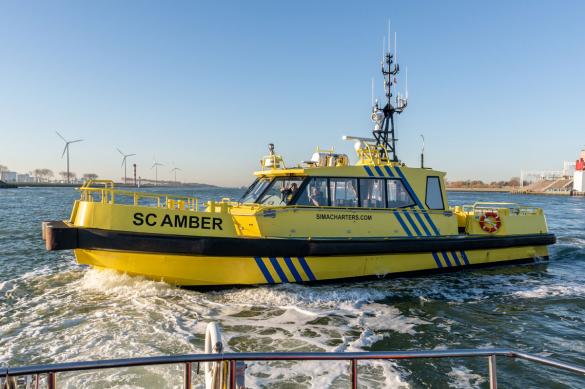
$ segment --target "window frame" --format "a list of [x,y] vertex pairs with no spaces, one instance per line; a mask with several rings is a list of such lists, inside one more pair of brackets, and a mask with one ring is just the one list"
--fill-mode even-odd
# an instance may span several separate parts
[[[361,208],[365,208],[362,206],[361,187],[361,180],[382,180],[383,182],[382,186],[383,190],[383,202],[384,206],[376,208],[370,207],[366,207],[366,209],[394,209],[392,208],[388,208],[387,182],[388,179],[392,179],[394,178],[382,177],[358,177],[358,206]],[[400,178],[397,179],[401,180]]]
[[[387,182],[386,183],[386,209],[396,209],[411,208],[417,205],[417,203],[413,194],[402,178],[398,177],[390,177],[386,178]],[[391,180],[400,182],[404,190],[408,195],[412,202],[407,205],[400,207],[388,207],[388,202],[389,200],[388,195],[389,195],[388,190],[388,181],[392,181]]]
[[[443,193],[443,188],[441,184],[441,179],[440,177],[435,175],[430,177],[430,175],[426,177],[425,196],[425,204],[429,211],[430,210],[445,210],[445,199]],[[436,178],[438,183],[439,192],[441,200],[442,206],[441,208],[431,208],[427,202],[428,197],[429,179],[431,179],[432,178]]]
[[[322,177],[327,179],[328,193],[328,205],[329,207],[338,208],[350,208],[354,209],[357,208],[361,208],[360,195],[359,183],[360,177],[338,176],[340,177]],[[357,205],[356,207],[348,206],[332,206],[331,203],[331,179],[350,180],[356,180],[357,188],[356,186]]]
[[276,206],[274,205],[266,205],[258,202],[263,198],[267,191],[271,188],[275,181],[280,180],[301,179],[301,184],[299,188],[291,200],[287,203],[283,205],[275,205],[278,206],[287,206],[294,205],[293,203],[295,202],[297,197],[301,190],[304,186],[307,181],[307,176],[297,176],[292,175],[288,176],[278,176],[270,177],[270,182],[262,192],[254,203],[255,204],[267,206]]
[[258,196],[256,200],[252,202],[243,202],[237,201],[243,204],[257,204],[259,199],[264,195],[266,191],[270,186],[275,177],[264,176],[260,176],[255,179],[255,180],[241,197],[239,200],[243,199],[250,193],[252,188],[260,181],[265,178],[269,180],[268,185],[262,191]]
[[252,190],[260,180],[260,177],[256,177],[254,181],[249,185],[245,192],[241,195],[240,200],[244,199]]
[[[380,177],[346,176],[333,177],[327,176],[276,176],[272,177],[266,176],[258,177],[240,198],[244,198],[255,184],[264,177],[270,179],[269,183],[259,196],[257,200],[249,204],[255,204],[264,205],[258,202],[269,189],[275,180],[298,179],[303,180],[298,190],[288,204],[280,205],[281,207],[292,206],[312,208],[318,208],[318,206],[304,205],[297,205],[296,203],[300,195],[312,179],[327,179],[326,190],[327,205],[323,206],[340,209],[355,209],[380,210],[389,210],[407,208],[411,208],[417,204],[415,199],[411,191],[405,183],[404,179],[400,177]],[[331,179],[357,179],[357,187],[356,189],[358,202],[356,207],[345,206],[332,206],[331,201]],[[385,207],[379,208],[363,207],[361,196],[361,180],[369,180],[371,179],[378,179],[384,181],[383,195]],[[444,210],[445,202],[440,176],[427,176],[427,181],[425,189],[425,204],[428,210]],[[410,198],[412,203],[408,205],[400,207],[388,207],[388,180],[399,181]],[[437,209],[430,208],[427,202],[427,191],[429,178],[438,178],[439,186],[443,208]]]
[[316,179],[323,179],[327,180],[326,186],[326,190],[327,206],[331,206],[331,202],[329,194],[329,177],[317,176],[298,176],[303,177],[303,181],[297,192],[293,197],[290,202],[289,206],[308,207],[314,208],[318,206],[308,205],[297,205],[296,203],[301,194],[306,188],[311,180]]

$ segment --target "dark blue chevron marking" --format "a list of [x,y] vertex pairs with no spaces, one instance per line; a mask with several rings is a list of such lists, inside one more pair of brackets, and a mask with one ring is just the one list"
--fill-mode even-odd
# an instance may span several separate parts
[[307,262],[304,257],[297,257],[301,266],[305,272],[310,281],[315,281],[317,280],[313,273],[312,272]]
[[395,177],[395,176],[392,171],[390,167],[388,166],[384,166],[385,170],[387,173],[389,177]]
[[469,265],[470,263],[466,254],[465,251],[460,251],[462,257],[466,265]]
[[290,257],[284,257],[284,260],[289,270],[290,271],[297,282],[301,282],[303,281],[301,277],[293,263]]
[[441,252],[442,255],[444,260],[448,267],[452,267],[452,265],[449,259],[447,254],[445,253],[447,252]]
[[257,264],[264,276],[267,282],[273,284],[275,283],[274,280],[271,275],[264,263],[261,257],[255,257],[255,260]]
[[451,251],[451,254],[455,261],[458,266],[461,266],[461,263],[455,251]]
[[420,231],[416,225],[414,221],[410,215],[409,212],[405,211],[403,211],[403,213],[406,218],[409,222],[418,236],[422,236],[421,232]]
[[285,283],[289,282],[288,279],[285,274],[280,265],[275,257],[269,257],[270,261],[275,270],[283,283]]
[[398,211],[395,211],[393,212],[395,216],[408,236],[412,237],[413,236],[411,232],[406,225],[400,215]]

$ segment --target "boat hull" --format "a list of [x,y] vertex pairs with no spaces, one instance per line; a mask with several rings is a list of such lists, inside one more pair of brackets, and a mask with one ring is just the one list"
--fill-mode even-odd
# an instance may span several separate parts
[[176,285],[197,287],[206,286],[220,286],[319,282],[348,279],[407,275],[460,270],[468,268],[544,260],[548,259],[548,248],[544,245],[480,250],[466,250],[368,255],[310,256],[274,257],[232,256],[211,256],[151,253],[92,249],[74,249],[78,263],[100,268],[107,268],[133,275],[139,275],[153,280],[169,282]]

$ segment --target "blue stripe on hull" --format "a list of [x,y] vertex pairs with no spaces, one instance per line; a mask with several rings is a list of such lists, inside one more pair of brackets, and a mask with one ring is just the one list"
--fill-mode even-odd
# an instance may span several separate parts
[[301,282],[303,281],[295,266],[290,257],[284,257],[284,260],[289,270],[290,271],[297,282]]
[[283,283],[287,283],[289,282],[288,279],[285,274],[280,265],[275,257],[271,257],[269,258],[272,265]]
[[444,260],[448,267],[452,267],[452,265],[447,254],[445,253],[447,252],[441,252],[442,255]]
[[301,266],[306,274],[310,281],[315,281],[317,280],[310,268],[307,262],[304,257],[297,257]]
[[467,265],[471,264],[470,263],[466,254],[465,251],[460,251],[462,257],[465,264]]
[[264,276],[267,282],[273,284],[275,283],[274,280],[271,275],[261,257],[255,257],[255,260],[257,264]]
[[455,251],[451,251],[451,254],[455,261],[458,266],[461,266],[461,263]]
[[393,212],[403,229],[409,237],[411,237],[413,236],[411,231],[408,228],[404,222],[404,221],[400,215],[401,214],[397,211],[395,211]]
[[416,225],[414,221],[410,215],[407,211],[403,211],[403,213],[406,218],[409,222],[418,236],[422,236],[421,232],[420,231]]
[[[459,251],[459,255],[455,251],[445,252],[440,252],[445,264],[443,264],[437,252],[431,252],[434,260],[438,268],[467,265],[471,264],[465,251]],[[257,264],[263,275],[268,283],[273,284],[277,283],[272,276],[262,257],[254,257]],[[293,276],[296,282],[304,282],[300,273],[291,257],[282,257],[285,263],[290,272]],[[287,277],[276,257],[269,257],[270,263],[280,278],[282,283],[286,283],[290,282]],[[310,281],[316,281],[317,279],[313,273],[304,257],[297,257],[299,264]],[[407,233],[412,237],[412,234],[399,215],[396,216]],[[449,252],[454,260],[453,264],[449,257]],[[408,215],[404,215],[408,218]],[[419,234],[421,233],[417,230]]]

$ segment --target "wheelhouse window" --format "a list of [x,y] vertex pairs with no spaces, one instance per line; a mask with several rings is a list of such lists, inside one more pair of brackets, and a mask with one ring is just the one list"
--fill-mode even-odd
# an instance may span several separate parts
[[416,204],[412,198],[406,189],[402,181],[397,179],[387,179],[387,208],[399,208],[406,207]]
[[263,178],[256,179],[244,194],[240,200],[241,203],[252,203],[256,202],[270,183],[270,178],[262,177]]
[[434,210],[444,209],[444,203],[440,183],[439,177],[427,177],[426,198],[426,204],[429,209],[436,209]]
[[260,204],[269,205],[288,205],[295,196],[304,178],[297,177],[289,178],[279,177],[281,178],[275,178],[257,202]]
[[360,179],[360,201],[361,207],[368,208],[386,208],[385,200],[384,187],[385,187],[383,179],[367,178],[369,179]]
[[332,206],[343,207],[358,207],[357,183],[357,179],[353,178],[330,178],[329,192]]
[[304,187],[302,191],[298,196],[296,200],[296,205],[309,206],[329,206],[327,184],[327,178],[311,178]]

